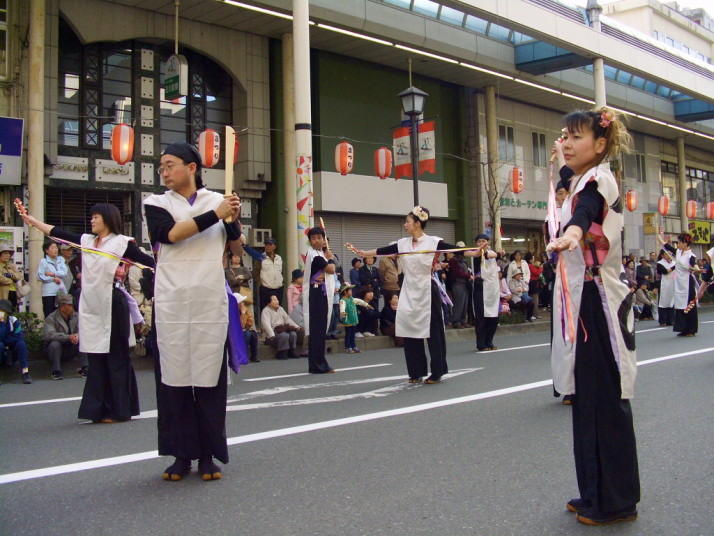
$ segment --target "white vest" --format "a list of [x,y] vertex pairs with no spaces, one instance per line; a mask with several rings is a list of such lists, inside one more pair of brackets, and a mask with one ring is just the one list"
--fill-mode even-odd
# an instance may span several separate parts
[[[661,275],[659,292],[658,307],[663,308],[670,308],[674,307],[674,284],[675,272],[673,271],[666,274]],[[658,264],[669,270],[675,265],[674,261],[667,262],[664,258],[658,261]]]
[[496,258],[487,258],[488,253],[493,251],[487,250],[483,255],[481,259],[481,270],[480,274],[483,282],[482,291],[484,318],[497,318],[499,315],[500,291],[499,269]]
[[[324,253],[309,246],[304,267],[304,272],[302,298],[304,325],[305,335],[309,335],[309,319],[310,315],[309,298],[309,293],[311,286],[310,282],[312,275],[311,270],[313,261],[317,256],[325,258]],[[335,282],[336,278],[333,275],[325,273],[325,284],[327,307],[327,319],[325,327],[325,334],[329,327],[333,310],[333,303],[335,288]]]
[[683,251],[677,248],[676,255],[674,276],[674,309],[685,309],[689,302],[689,292],[690,278],[694,277],[690,271],[690,258],[695,258],[694,254],[691,250]]

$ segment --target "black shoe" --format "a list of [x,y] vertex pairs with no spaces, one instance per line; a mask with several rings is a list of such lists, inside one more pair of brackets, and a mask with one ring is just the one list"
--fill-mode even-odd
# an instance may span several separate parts
[[426,384],[437,384],[441,383],[441,376],[437,376],[431,375],[423,382]]
[[64,379],[62,371],[55,370],[57,371],[51,371],[51,378],[54,380],[62,380]]
[[213,461],[212,457],[207,457],[207,458],[199,460],[198,467],[198,471],[201,476],[202,480],[207,481],[214,480],[218,480],[222,478],[222,474],[220,469]]
[[587,501],[580,498],[573,498],[566,503],[566,508],[569,512],[576,513],[588,508],[591,507],[591,502]]
[[280,351],[279,353],[278,351],[275,358],[278,360],[284,360],[288,359],[287,352],[285,351]]
[[299,356],[295,354],[294,350],[289,350],[288,354],[288,358],[292,359],[296,359],[300,357]]
[[251,362],[257,363],[261,361],[259,358],[255,357],[252,357],[248,360]]
[[27,373],[22,373],[22,383],[25,384],[32,384],[32,379],[28,371]]
[[81,378],[87,378],[88,374],[88,367],[86,366],[84,366],[80,368],[77,370],[77,372]]
[[579,510],[576,515],[577,521],[583,524],[593,526],[609,525],[620,522],[633,521],[637,519],[638,513],[635,507],[615,513],[609,514],[603,514],[595,512],[590,509]]

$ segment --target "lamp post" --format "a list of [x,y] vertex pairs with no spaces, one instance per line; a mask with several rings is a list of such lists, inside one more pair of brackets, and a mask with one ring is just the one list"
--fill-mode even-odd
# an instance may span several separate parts
[[413,86],[411,86],[397,95],[401,100],[403,112],[410,118],[410,135],[412,175],[413,179],[414,203],[415,206],[419,205],[418,190],[419,151],[418,134],[418,117],[423,113],[425,101],[429,94]]

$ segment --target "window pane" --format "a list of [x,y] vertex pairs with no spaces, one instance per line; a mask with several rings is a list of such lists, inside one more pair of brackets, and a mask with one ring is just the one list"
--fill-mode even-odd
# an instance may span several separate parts
[[413,6],[412,8],[414,12],[424,15],[432,17],[436,17],[439,6],[439,4],[433,1],[429,0],[414,0]]
[[480,33],[485,34],[487,29],[488,23],[487,21],[477,17],[471,15],[467,15],[465,25],[465,27],[476,32]]
[[439,19],[445,22],[456,25],[461,26],[463,22],[464,17],[464,13],[458,10],[442,5],[441,10],[439,14]]
[[411,0],[382,0],[385,2],[383,3],[394,5],[403,8],[408,9],[410,8]]
[[509,38],[511,30],[502,26],[498,25],[492,22],[489,27],[487,35],[496,39],[507,41]]

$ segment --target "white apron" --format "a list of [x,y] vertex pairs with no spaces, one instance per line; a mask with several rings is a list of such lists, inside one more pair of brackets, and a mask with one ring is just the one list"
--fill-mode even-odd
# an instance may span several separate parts
[[[412,254],[401,256],[399,262],[404,278],[397,309],[395,335],[399,337],[417,338],[424,339],[430,337],[432,264],[435,254]],[[399,240],[397,244],[399,253],[424,250],[435,250],[442,239],[434,236],[423,235],[414,245],[411,237],[406,237]]]
[[691,275],[690,268],[690,258],[695,258],[694,254],[691,250],[683,251],[677,248],[676,255],[674,278],[674,309],[685,309],[689,302],[689,287]]
[[[634,316],[632,308],[632,295],[623,279],[621,232],[623,225],[623,215],[609,208],[619,199],[617,184],[609,168],[609,163],[604,163],[580,176],[572,177],[571,192],[563,204],[561,218],[561,229],[565,229],[572,216],[572,200],[585,186],[591,177],[597,181],[598,191],[603,197],[607,206],[601,228],[595,224],[591,228],[592,233],[602,233],[598,243],[608,248],[599,252],[605,256],[599,261],[599,277],[595,278],[603,305],[603,309],[608,326],[611,346],[620,374],[622,399],[633,398],[636,369],[634,326]],[[576,336],[574,341],[566,340],[564,333],[566,326],[563,299],[563,283],[558,265],[553,298],[553,332],[551,362],[555,389],[562,394],[575,394],[574,368],[579,316],[586,267],[585,254],[580,244],[575,250],[559,252],[558,263],[565,263],[571,298],[571,308]]]
[[[155,321],[159,349],[162,381],[166,385],[174,387],[215,387],[217,383],[224,357],[224,348],[227,336],[228,316],[228,303],[222,259],[227,237],[222,220],[205,230],[176,244],[160,244],[157,256],[155,283]],[[190,205],[185,197],[170,190],[162,194],[151,195],[143,203],[163,208],[169,212],[176,222],[185,221],[218,207],[223,200],[222,195],[203,188],[198,191],[194,204]]]
[[[119,259],[92,253],[84,253],[82,257],[82,290],[79,301],[79,320],[78,324],[79,344],[79,351],[87,353],[108,353],[110,348],[110,340],[112,325],[112,295],[116,269],[120,263]],[[95,246],[96,235],[90,234],[82,234],[80,243],[82,247],[97,249],[121,257],[124,253],[131,238],[123,235],[109,234],[99,245]]]
[[[670,308],[674,307],[674,284],[675,272],[673,271],[666,274],[661,274],[660,284],[658,306],[660,308]],[[659,260],[657,264],[662,265],[665,269],[669,270],[675,265],[675,261],[667,261],[664,259]]]
[[[303,311],[305,335],[309,335],[309,318],[310,314],[309,299],[309,291],[311,287],[310,281],[312,276],[311,268],[314,258],[318,256],[326,258],[323,252],[309,247],[307,254],[304,268],[304,272],[302,298]],[[327,321],[325,327],[326,334],[330,324],[333,309],[333,304],[335,288],[335,278],[330,275],[325,273],[325,283],[327,307]]]
[[[499,315],[500,291],[499,268],[495,258],[489,259],[485,255],[481,261],[481,277],[483,281],[483,305],[484,317],[491,318],[497,318]],[[486,255],[492,251],[487,250]]]

